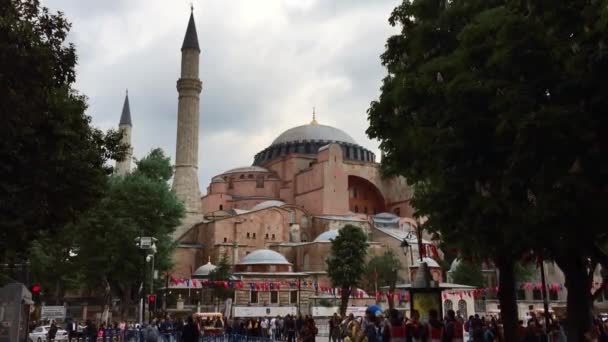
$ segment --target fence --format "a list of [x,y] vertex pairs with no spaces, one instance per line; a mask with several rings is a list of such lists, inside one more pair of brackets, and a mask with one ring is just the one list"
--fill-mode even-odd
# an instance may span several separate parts
[[[147,342],[144,337],[144,332],[141,330],[130,329],[125,331],[124,337],[119,334],[115,334],[109,330],[107,332],[105,337],[97,337],[93,338],[85,337],[73,338],[68,342]],[[209,335],[200,337],[198,342],[274,342],[272,339],[268,338],[234,334],[223,334],[215,336]],[[176,332],[171,333],[159,333],[158,342],[181,342],[180,333]]]

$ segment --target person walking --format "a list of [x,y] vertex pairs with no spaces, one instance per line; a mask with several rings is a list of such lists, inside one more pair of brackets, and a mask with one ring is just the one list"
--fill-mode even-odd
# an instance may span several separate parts
[[186,324],[183,327],[181,338],[181,341],[186,342],[198,342],[200,335],[199,329],[198,328],[191,316],[188,316]]
[[285,330],[287,341],[288,342],[295,342],[296,329],[296,325],[294,320],[291,315],[287,315],[285,319],[284,326],[285,324]]
[[447,310],[447,316],[444,333],[444,338],[443,342],[464,342],[464,331],[463,326],[458,319],[457,319],[453,310]]
[[441,342],[443,337],[443,332],[444,328],[442,323],[439,319],[437,310],[431,309],[429,312],[428,330],[429,342]]
[[329,342],[340,342],[341,340],[340,322],[341,322],[339,317],[337,313],[333,313],[335,314],[330,318],[329,323]]
[[58,328],[57,327],[55,321],[52,321],[47,335],[48,337],[48,341],[54,341],[57,333]]
[[384,337],[385,342],[401,342],[405,340],[406,336],[406,331],[405,324],[402,318],[399,313],[396,309],[391,309],[389,312],[389,324],[388,329],[385,329],[385,339]]

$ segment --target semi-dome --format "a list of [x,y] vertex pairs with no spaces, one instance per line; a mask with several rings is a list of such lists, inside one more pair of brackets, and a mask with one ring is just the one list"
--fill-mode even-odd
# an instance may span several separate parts
[[267,249],[260,249],[252,252],[241,259],[238,263],[238,265],[268,264],[272,264],[275,265],[279,264],[284,265],[290,265],[290,264],[283,255],[275,251]]
[[322,233],[317,236],[314,240],[314,242],[325,242],[333,240],[338,236],[339,232],[338,228],[333,230],[329,230]]
[[234,168],[226,171],[222,174],[240,173],[255,172],[270,172],[269,170],[263,167],[252,165],[254,166],[246,166]]
[[282,133],[272,142],[271,146],[291,142],[312,141],[326,141],[343,142],[352,144],[356,144],[355,140],[349,135],[340,129],[330,126],[313,123],[305,125],[298,126],[287,130]]
[[208,276],[211,272],[217,268],[218,267],[214,265],[209,261],[208,263],[199,267],[192,275],[196,277],[204,277]]
[[272,207],[280,207],[286,204],[285,202],[277,200],[269,200],[267,201],[261,202],[251,208],[251,212],[252,211],[260,210]]

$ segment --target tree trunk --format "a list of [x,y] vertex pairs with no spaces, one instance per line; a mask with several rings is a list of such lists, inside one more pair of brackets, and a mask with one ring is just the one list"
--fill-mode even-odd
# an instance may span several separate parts
[[394,300],[395,286],[393,285],[391,285],[390,289],[389,287],[389,292],[387,300],[388,301],[389,309],[391,309],[391,310],[395,307]]
[[123,321],[128,319],[128,314],[130,306],[131,308],[132,302],[132,285],[128,284],[130,285],[126,285],[123,287],[118,287],[121,292],[121,296],[120,313],[120,317]]
[[558,258],[557,263],[564,273],[566,279],[567,297],[567,314],[565,327],[568,342],[580,342],[585,341],[584,334],[590,330],[592,325],[592,304],[589,279],[585,262],[574,254]]
[[499,292],[498,294],[500,306],[500,312],[503,324],[504,341],[518,341],[517,331],[518,313],[516,300],[515,283],[515,276],[514,267],[515,263],[512,258],[506,256],[497,258],[496,263],[499,270]]
[[349,287],[342,287],[341,297],[340,312],[341,317],[345,317],[349,299],[350,298],[351,288]]

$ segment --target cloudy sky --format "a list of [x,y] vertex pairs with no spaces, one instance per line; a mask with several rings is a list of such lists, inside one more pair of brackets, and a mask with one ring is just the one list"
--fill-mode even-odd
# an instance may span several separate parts
[[[194,11],[201,50],[200,76],[203,83],[200,112],[199,173],[203,193],[211,177],[227,169],[251,164],[255,154],[269,145],[275,137],[288,128],[310,122],[312,107],[316,105],[318,122],[338,127],[349,133],[359,144],[377,152],[377,142],[370,141],[365,134],[367,124],[366,111],[371,100],[377,98],[382,77],[387,73],[378,60],[387,38],[396,32],[386,21],[399,0],[194,0]],[[119,119],[125,91],[128,87],[133,121],[133,144],[136,158],[159,146],[173,157],[175,152],[177,97],[175,85],[179,75],[180,50],[190,12],[190,0],[115,0],[93,1],[69,0],[44,0],[43,4],[54,11],[61,10],[73,24],[70,40],[75,43],[79,57],[77,89],[89,97],[89,113],[97,127],[106,129],[116,126]]]

